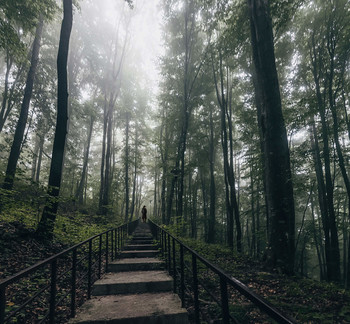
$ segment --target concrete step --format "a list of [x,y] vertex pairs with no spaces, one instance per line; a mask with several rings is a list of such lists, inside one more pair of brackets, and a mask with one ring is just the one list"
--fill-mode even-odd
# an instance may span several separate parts
[[94,297],[86,302],[79,310],[77,316],[69,321],[70,324],[116,323],[131,324],[188,324],[188,315],[185,309],[181,308],[181,303],[179,297],[172,293],[164,293],[152,294],[148,293],[132,295]]
[[151,231],[146,229],[136,229],[133,233],[133,235],[138,234],[145,234],[150,235],[151,233]]
[[130,239],[135,240],[153,240],[153,236],[149,235],[150,236],[146,235],[141,235],[137,236],[132,236],[132,238]]
[[173,284],[172,278],[164,271],[136,271],[132,272],[128,271],[129,272],[111,273],[106,273],[103,279],[97,280],[93,286],[92,294],[96,296],[119,294],[133,294],[150,292],[148,293],[171,291]]
[[108,271],[112,272],[135,271],[161,270],[165,268],[164,262],[160,260],[157,258],[124,258],[110,263],[109,266]]
[[156,245],[150,244],[130,244],[123,247],[125,248],[122,248],[126,251],[135,250],[133,251],[140,250],[158,250],[158,247]]
[[128,251],[123,251],[120,253],[120,257],[123,258],[144,258],[155,257],[158,255],[158,251],[156,250],[132,250]]
[[137,239],[132,239],[127,243],[130,244],[153,244],[153,238],[143,238],[139,239],[135,238]]

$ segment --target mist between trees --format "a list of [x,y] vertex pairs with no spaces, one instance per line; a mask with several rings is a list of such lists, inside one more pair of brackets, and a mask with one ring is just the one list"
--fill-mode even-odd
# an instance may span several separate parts
[[0,112],[1,178],[3,184],[1,194],[2,214],[18,196],[38,212],[37,233],[43,238],[52,239],[57,210],[61,213],[77,211],[96,215],[96,223],[125,222],[140,217],[141,206],[146,205],[150,217],[163,224],[176,226],[179,234],[212,243],[228,245],[234,250],[261,260],[287,274],[295,273],[318,279],[338,282],[349,287],[350,261],[350,210],[349,147],[350,135],[349,107],[350,3],[345,0],[302,1],[231,0],[98,1],[44,0],[19,1],[7,0],[1,5],[0,45],[1,49],[1,108]]

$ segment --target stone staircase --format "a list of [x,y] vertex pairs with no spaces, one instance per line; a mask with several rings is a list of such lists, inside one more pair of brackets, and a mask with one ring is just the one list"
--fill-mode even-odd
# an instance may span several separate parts
[[140,222],[134,233],[132,238],[129,243],[125,246],[118,259],[110,264],[108,269],[109,271],[102,279],[95,282],[92,293],[93,297],[89,300],[79,309],[75,318],[68,322],[72,324],[81,323],[91,323],[100,324],[104,323],[161,324],[188,324],[188,315],[186,310],[181,307],[181,302],[178,296],[172,292],[173,282],[171,277],[163,270],[164,266],[163,262],[157,258],[157,247],[152,244],[153,240],[148,224]]

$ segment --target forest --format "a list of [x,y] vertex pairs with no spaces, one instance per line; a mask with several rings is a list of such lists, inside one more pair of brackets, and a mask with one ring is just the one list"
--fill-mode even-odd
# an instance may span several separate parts
[[[350,288],[350,3],[346,0],[75,0],[3,0],[0,5],[0,231],[2,235],[21,230],[40,241],[68,244],[82,240],[107,228],[140,218],[142,205],[146,205],[151,219],[181,237],[230,248],[232,253],[256,260],[280,273],[336,284],[346,290]],[[10,249],[9,244],[2,240],[0,248]]]

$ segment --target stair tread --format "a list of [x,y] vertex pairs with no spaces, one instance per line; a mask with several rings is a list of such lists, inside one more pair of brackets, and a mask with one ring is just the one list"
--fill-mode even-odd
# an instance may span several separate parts
[[150,282],[171,281],[172,279],[165,271],[161,270],[152,270],[150,271],[132,271],[115,273],[111,272],[110,273],[106,273],[102,279],[96,281],[94,285],[96,286],[101,285],[107,285],[111,284],[112,285],[119,284],[143,282]]
[[155,245],[151,244],[129,244],[124,247],[141,247],[139,246],[146,247],[151,247],[149,248],[157,247]]
[[131,253],[136,252],[134,253],[139,252],[146,252],[144,253],[149,252],[157,252],[157,250],[125,250],[124,252],[124,249],[121,253],[127,252],[125,253]]
[[150,293],[126,295],[121,296],[115,295],[94,297],[86,302],[80,309],[76,317],[69,322],[72,323],[91,323],[95,322],[102,323],[115,320],[128,320],[132,323],[136,323],[136,319],[141,318],[145,318],[164,317],[164,315],[183,315],[183,319],[177,323],[187,323],[187,311],[181,307],[181,302],[177,294],[167,292],[154,294]]
[[163,261],[157,258],[153,258],[149,257],[151,258],[125,258],[119,259],[116,261],[110,262],[110,264],[131,264],[148,263],[163,263]]
[[67,323],[72,324],[78,323],[83,324],[102,323],[161,324],[188,324],[188,314],[185,308],[181,308],[181,301],[178,295],[172,292],[173,279],[169,274],[162,269],[164,262],[155,256],[158,254],[157,246],[152,244],[153,240],[152,234],[148,229],[150,225],[140,223],[139,228],[134,232],[134,236],[125,247],[127,249],[120,252],[120,258],[109,263],[111,272],[105,273],[103,277],[94,283],[92,292],[94,296],[83,304],[77,312],[76,316]]

